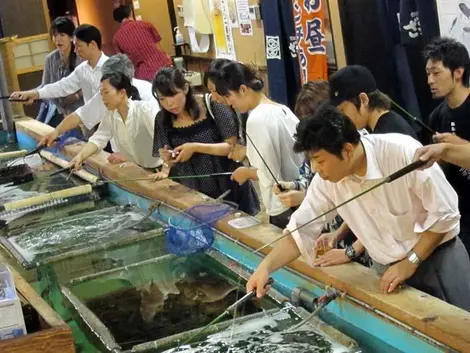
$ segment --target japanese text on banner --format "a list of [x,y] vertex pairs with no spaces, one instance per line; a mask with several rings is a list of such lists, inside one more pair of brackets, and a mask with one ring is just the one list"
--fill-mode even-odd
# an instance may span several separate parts
[[295,25],[295,29],[297,40],[297,52],[299,60],[302,82],[304,83],[311,80],[322,79],[327,79],[327,58],[326,51],[324,2],[323,0],[293,0],[294,17]]

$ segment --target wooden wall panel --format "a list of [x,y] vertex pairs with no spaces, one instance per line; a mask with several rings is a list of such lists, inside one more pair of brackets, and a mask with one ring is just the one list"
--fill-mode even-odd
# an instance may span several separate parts
[[0,0],[0,13],[4,36],[7,37],[15,35],[19,37],[24,37],[47,33],[48,31],[48,27],[46,23],[46,18],[44,14],[44,9],[42,0]]

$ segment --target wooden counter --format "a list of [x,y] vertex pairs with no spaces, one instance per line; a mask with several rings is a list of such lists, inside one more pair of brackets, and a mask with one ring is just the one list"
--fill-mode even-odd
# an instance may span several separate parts
[[[354,263],[326,268],[314,268],[299,259],[288,265],[293,269],[315,280],[336,288],[405,324],[454,349],[463,352],[470,352],[470,313],[448,304],[413,288],[406,288],[398,293],[390,294],[380,293],[379,278],[373,270]],[[160,200],[180,209],[185,209],[203,202],[203,196],[199,193],[169,180],[164,180],[155,183],[146,181],[127,181],[119,184],[137,194]],[[279,236],[281,230],[268,224],[262,224],[246,229],[236,230],[229,226],[228,222],[232,217],[227,217],[217,222],[217,229],[252,248],[257,248]],[[108,153],[102,152],[88,160],[87,164],[109,179],[124,179],[145,177],[149,173],[135,165],[127,164],[121,168],[117,165],[110,165],[106,159]],[[53,129],[32,119],[23,119],[16,122],[17,130],[22,131],[37,139]],[[65,147],[64,153],[70,157],[74,156],[81,148],[80,144]],[[264,254],[268,253],[271,249],[265,249]]]

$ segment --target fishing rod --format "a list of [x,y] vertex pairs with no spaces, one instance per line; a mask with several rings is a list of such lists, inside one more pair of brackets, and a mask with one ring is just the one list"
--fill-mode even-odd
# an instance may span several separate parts
[[[242,297],[234,303],[228,307],[225,311],[213,320],[210,323],[203,327],[191,336],[185,341],[180,345],[185,345],[189,343],[206,331],[209,328],[222,320],[225,316],[230,315],[231,312],[235,310],[241,305],[245,303],[250,300],[256,296],[256,290],[253,290]],[[272,285],[274,281],[273,278],[269,278],[268,282],[267,282],[266,286]]]
[[437,133],[427,125],[420,119],[410,113],[394,101],[391,98],[390,100],[392,104],[416,123],[422,127],[426,130],[433,135],[434,135]]
[[329,214],[336,211],[343,206],[386,184],[394,181],[400,178],[426,164],[424,161],[418,160],[399,170],[386,177],[380,182],[361,192],[347,200],[328,210],[320,215],[301,225],[295,229],[279,236],[279,237],[268,243],[251,252],[250,255],[255,254],[279,241],[289,235],[300,230],[308,225]]

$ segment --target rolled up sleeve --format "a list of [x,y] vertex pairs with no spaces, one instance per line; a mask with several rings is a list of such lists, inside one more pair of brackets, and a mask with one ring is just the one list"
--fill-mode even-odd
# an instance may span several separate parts
[[425,211],[418,219],[415,223],[414,232],[419,233],[430,231],[437,233],[447,233],[454,230],[459,227],[460,219],[460,215],[458,207],[458,195],[449,183],[440,167],[435,163],[431,168],[421,171],[412,174],[414,179],[412,184],[414,193],[421,201]]
[[[291,233],[296,243],[303,258],[308,264],[312,264],[315,258],[315,242],[318,237],[327,223],[333,220],[337,213],[334,211],[314,221],[311,221],[334,207],[334,203],[328,196],[325,183],[317,174],[312,181],[305,198],[301,205],[293,214],[287,227]],[[300,230],[295,230],[302,226]],[[308,222],[311,222],[305,226]]]

